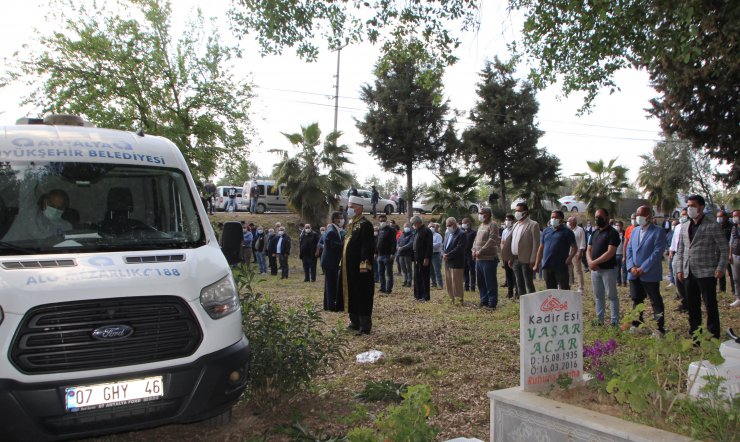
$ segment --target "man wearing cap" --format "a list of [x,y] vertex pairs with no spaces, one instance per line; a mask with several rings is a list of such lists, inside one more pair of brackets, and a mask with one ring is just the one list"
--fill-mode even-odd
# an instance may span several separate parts
[[347,230],[343,246],[339,279],[340,283],[338,301],[349,315],[350,322],[348,329],[356,331],[358,335],[369,334],[372,327],[372,313],[374,293],[373,262],[375,244],[373,224],[363,216],[363,201],[360,197],[352,195],[348,201],[347,217],[348,219]]

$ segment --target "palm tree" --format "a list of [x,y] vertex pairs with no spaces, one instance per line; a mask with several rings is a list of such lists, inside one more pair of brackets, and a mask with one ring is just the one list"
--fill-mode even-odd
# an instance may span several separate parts
[[440,186],[431,186],[425,191],[424,195],[433,208],[432,212],[442,212],[447,216],[453,216],[458,219],[462,218],[468,215],[469,207],[469,202],[477,200],[477,185],[478,177],[461,175],[458,170],[440,177]]
[[301,133],[283,134],[293,146],[299,147],[300,151],[291,158],[286,150],[274,149],[270,151],[283,155],[283,159],[274,166],[273,175],[278,184],[285,184],[285,192],[289,206],[301,214],[302,221],[321,226],[326,220],[329,210],[337,205],[337,195],[352,184],[352,176],[342,168],[351,162],[347,159],[349,148],[345,145],[339,145],[337,142],[342,132],[333,132],[326,136],[321,152],[317,149],[321,143],[321,132],[317,122],[305,127],[301,126]]
[[587,210],[589,214],[593,215],[598,208],[607,208],[611,214],[615,213],[615,209],[624,189],[629,187],[626,176],[628,168],[621,166],[615,166],[616,158],[612,158],[607,165],[601,160],[595,162],[587,161],[590,172],[576,174],[580,179],[574,191],[575,195],[579,200],[588,202]]
[[548,222],[551,216],[551,211],[544,208],[542,202],[548,201],[556,205],[559,197],[557,190],[564,184],[560,176],[560,160],[543,149],[538,149],[537,155],[533,159],[522,164],[514,175],[515,183],[519,189],[516,196],[527,201],[531,218],[543,224]]
[[638,185],[648,194],[648,199],[651,204],[658,207],[664,213],[671,213],[677,204],[677,194],[686,190],[691,185],[691,171],[690,146],[686,141],[671,139],[658,141],[650,154],[641,155],[643,162],[639,170],[637,181]]

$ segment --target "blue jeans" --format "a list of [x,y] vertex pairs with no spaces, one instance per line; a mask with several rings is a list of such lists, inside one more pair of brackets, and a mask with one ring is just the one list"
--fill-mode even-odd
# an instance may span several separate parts
[[616,283],[617,273],[617,268],[611,269],[602,269],[591,272],[592,284],[596,301],[596,312],[599,324],[604,324],[605,308],[605,293],[608,298],[610,305],[610,323],[613,325],[618,325],[620,320],[619,301],[617,294],[617,287]]
[[228,212],[232,212],[236,211],[236,199],[234,199],[228,198],[225,205],[224,211]]
[[490,307],[496,307],[498,302],[498,287],[496,271],[498,262],[497,258],[493,260],[476,260],[476,272],[478,285],[480,296],[480,304],[489,306]]
[[266,273],[267,271],[266,261],[264,252],[255,252],[255,254],[260,271],[260,273]]
[[627,283],[626,265],[626,261],[627,260],[623,261],[623,255],[615,255],[616,260],[617,264],[617,273],[616,280],[618,285],[623,283]]
[[671,284],[675,284],[675,279],[673,271],[673,259],[669,257],[667,258],[668,262],[668,266],[669,272],[668,277],[669,281]]
[[432,270],[431,275],[431,281],[433,286],[438,286],[439,288],[443,288],[442,269],[442,253],[433,253],[431,261]]
[[251,201],[250,208],[250,212],[251,214],[255,214],[256,212],[257,202],[257,198],[252,198]]
[[377,270],[379,275],[380,285],[380,291],[390,293],[393,288],[393,262],[390,255],[385,255],[383,256],[379,256],[377,260],[378,268]]

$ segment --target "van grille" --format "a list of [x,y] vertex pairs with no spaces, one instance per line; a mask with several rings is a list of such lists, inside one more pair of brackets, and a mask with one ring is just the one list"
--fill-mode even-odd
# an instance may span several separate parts
[[[87,370],[147,363],[189,356],[195,352],[202,339],[202,332],[188,305],[181,298],[170,296],[154,297],[132,297],[52,304],[35,307],[25,315],[11,345],[11,359],[14,365],[24,373],[35,374]],[[128,338],[107,341],[94,339],[91,333],[97,328],[112,325],[126,325],[134,330]]]

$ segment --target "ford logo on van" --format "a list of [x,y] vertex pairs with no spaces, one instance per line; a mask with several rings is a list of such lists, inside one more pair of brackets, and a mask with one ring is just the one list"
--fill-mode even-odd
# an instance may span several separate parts
[[126,338],[133,334],[134,329],[128,326],[124,325],[107,325],[93,330],[92,334],[93,338],[103,341],[107,341],[118,340]]

